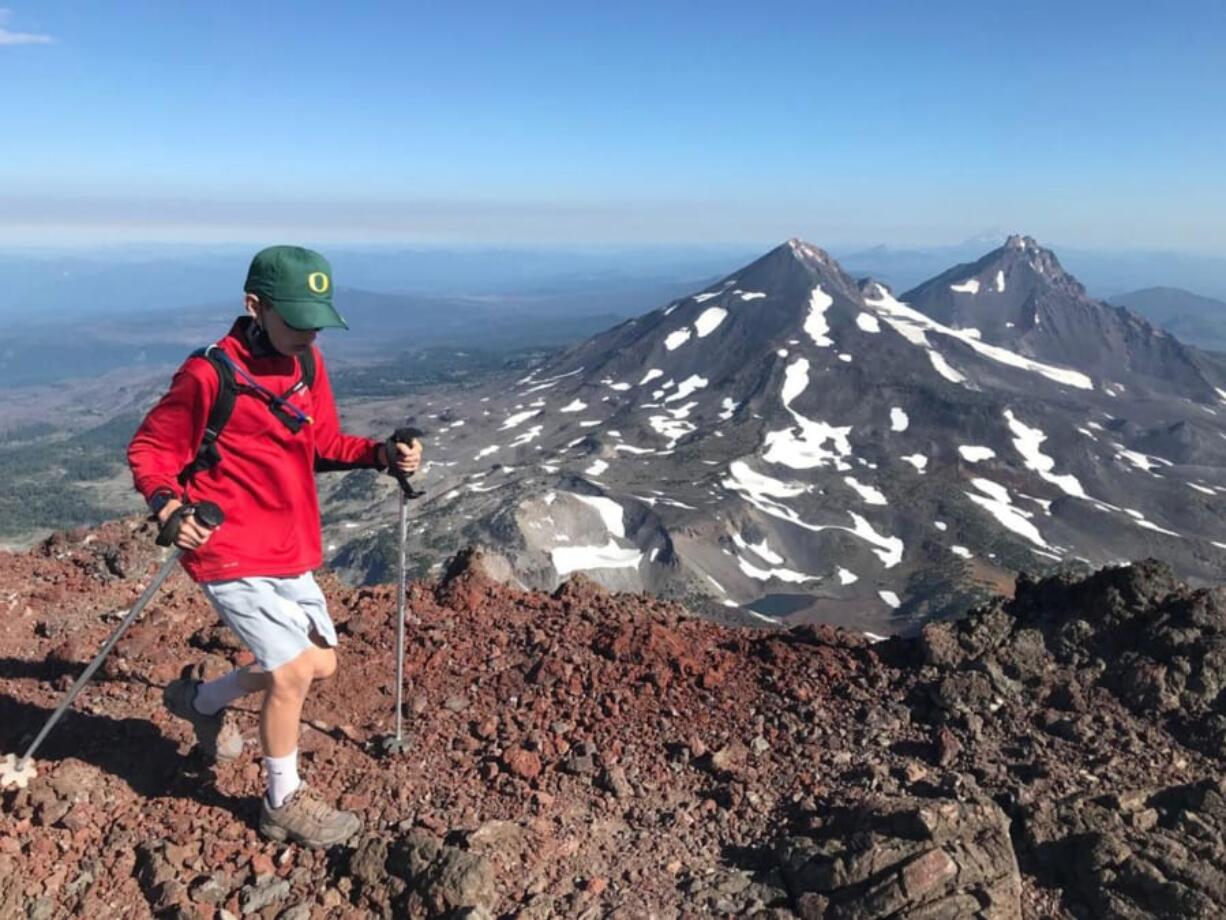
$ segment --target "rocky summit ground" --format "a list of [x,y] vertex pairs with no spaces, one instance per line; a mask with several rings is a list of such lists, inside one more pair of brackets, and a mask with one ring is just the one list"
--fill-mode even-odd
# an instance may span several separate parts
[[[407,661],[407,754],[381,759],[376,745],[393,723],[394,586],[353,589],[322,576],[344,642],[340,674],[311,695],[304,718],[303,764],[308,780],[365,817],[365,831],[348,846],[321,853],[262,841],[254,829],[261,783],[254,706],[246,706],[247,757],[214,769],[201,763],[185,726],[160,709],[160,688],[188,663],[209,676],[246,660],[191,582],[176,574],[126,637],[39,754],[37,780],[0,796],[0,917],[315,917],[620,918],[659,917],[866,918],[1218,917],[1226,897],[1226,790],[1222,778],[1226,715],[1226,592],[1186,589],[1158,562],[1105,570],[1085,580],[1020,581],[1016,594],[955,623],[929,624],[918,638],[871,644],[859,635],[817,627],[754,632],[717,626],[648,596],[611,595],[578,576],[550,596],[501,585],[497,558],[477,552],[458,557],[438,582],[413,582]],[[0,751],[20,751],[135,598],[158,563],[148,524],[133,519],[56,537],[26,554],[0,554]]]

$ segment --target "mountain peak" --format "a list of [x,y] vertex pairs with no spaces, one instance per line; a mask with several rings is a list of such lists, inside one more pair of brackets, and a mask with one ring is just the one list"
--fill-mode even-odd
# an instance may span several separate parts
[[[731,291],[736,287],[752,292],[769,293],[786,299],[791,288],[804,291],[806,298],[814,285],[820,284],[831,294],[837,292],[853,300],[858,297],[854,280],[845,272],[836,259],[825,250],[799,237],[793,237],[775,247],[753,262],[732,273],[722,284]],[[697,296],[705,300],[714,296],[714,290],[708,290]]]
[[1022,234],[1011,234],[1003,246],[983,258],[988,259],[1011,256],[1014,261],[1023,260],[1038,273],[1051,281],[1066,280],[1081,288],[1080,284],[1064,270],[1054,252],[1038,243],[1033,237]]
[[837,267],[836,261],[824,250],[798,237],[793,237],[784,244],[791,251],[795,258],[805,264],[812,266],[820,265],[826,267]]
[[1009,235],[1004,244],[973,263],[961,264],[905,293],[901,299],[921,312],[952,328],[973,329],[989,344],[1021,349],[1027,355],[1059,366],[1072,367],[1108,380],[1119,380],[1123,374],[1176,386],[1197,400],[1217,401],[1215,389],[1183,346],[1159,332],[1138,315],[1090,298],[1083,285],[1063,268],[1055,254],[1028,235],[1017,233]]

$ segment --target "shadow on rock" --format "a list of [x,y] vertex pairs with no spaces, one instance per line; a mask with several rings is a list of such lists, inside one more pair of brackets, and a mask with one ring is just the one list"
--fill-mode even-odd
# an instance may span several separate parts
[[[227,810],[243,821],[251,822],[258,811],[258,799],[242,799],[221,794],[207,779],[210,772],[195,752],[185,759],[177,744],[164,736],[154,724],[144,719],[101,716],[69,709],[38,749],[35,760],[40,764],[40,772],[54,774],[55,768],[47,769],[46,764],[73,758],[93,765],[124,782],[138,795],[144,797],[172,796]],[[21,754],[54,711],[0,695],[0,749]]]

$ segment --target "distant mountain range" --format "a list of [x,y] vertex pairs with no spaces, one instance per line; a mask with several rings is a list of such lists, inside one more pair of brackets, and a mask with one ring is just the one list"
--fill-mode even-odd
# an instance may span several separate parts
[[1183,341],[1201,348],[1226,352],[1226,302],[1198,295],[1180,288],[1154,287],[1111,296],[1108,301],[1133,309]]
[[[351,328],[325,334],[327,352],[335,360],[383,360],[420,348],[447,346],[501,350],[528,347],[555,347],[584,338],[623,318],[633,305],[675,296],[686,288],[679,283],[646,282],[613,288],[575,289],[565,293],[510,294],[464,297],[382,293],[344,288],[337,291],[336,302]],[[67,379],[91,377],[119,369],[176,366],[192,349],[219,339],[242,308],[239,295],[201,305],[155,310],[119,310],[104,314],[67,318],[56,314],[10,325],[0,345],[0,389],[52,383]]]
[[[727,263],[750,254],[744,247],[675,247],[553,250],[522,248],[364,248],[323,246],[335,270],[337,284],[347,288],[418,297],[480,298],[485,297],[568,298],[575,313],[604,312],[606,306],[588,306],[590,300],[617,302],[627,294],[641,297],[646,288],[715,277]],[[122,247],[77,253],[0,251],[0,272],[6,281],[0,293],[0,321],[20,317],[25,324],[126,313],[180,310],[188,305],[237,300],[254,247]]]
[[[389,354],[420,344],[486,348],[509,341],[536,346],[575,340],[617,320],[640,313],[643,305],[670,299],[723,274],[725,266],[753,257],[744,247],[657,247],[554,250],[500,247],[456,249],[327,247],[342,286],[341,307],[355,318],[352,334],[332,337],[333,356]],[[0,319],[7,327],[0,349],[0,388],[55,382],[69,373],[80,378],[134,366],[159,366],[178,361],[183,345],[207,340],[238,308],[241,282],[252,247],[124,247],[77,252],[0,251]],[[1072,251],[1078,273],[1099,294],[1171,281],[1226,298],[1226,260],[1175,254]],[[851,275],[872,277],[902,291],[959,263],[975,261],[984,249],[977,240],[957,246],[926,249],[875,248],[850,252],[843,260]],[[1106,298],[1133,308],[1189,343],[1211,348],[1226,348],[1221,305],[1204,297],[1148,287],[1134,304],[1128,294]],[[50,347],[59,347],[55,363],[42,359]]]
[[[899,297],[879,281],[853,279],[827,252],[795,238],[707,287],[600,333],[517,380],[463,392],[346,408],[373,429],[407,417],[430,428],[428,497],[416,508],[412,550],[424,568],[464,543],[485,542],[508,554],[521,581],[546,587],[581,569],[612,588],[660,591],[737,621],[829,620],[880,633],[960,609],[1021,571],[1089,565],[1158,554],[1191,580],[1216,580],[1226,559],[1226,359],[1180,343],[1131,310],[1092,299],[1052,253],[1027,236],[1015,236],[982,257],[947,270]],[[386,577],[390,541],[384,485],[357,472],[338,483],[327,534],[334,564],[360,579]]]

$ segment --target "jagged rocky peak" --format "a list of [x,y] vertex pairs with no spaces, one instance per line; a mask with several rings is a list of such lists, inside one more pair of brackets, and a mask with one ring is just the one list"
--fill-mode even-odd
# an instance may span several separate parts
[[1053,251],[1040,245],[1034,238],[1023,234],[1012,234],[1007,239],[1004,245],[985,256],[980,262],[988,261],[1027,266],[1050,283],[1060,285],[1066,285],[1074,289],[1078,295],[1084,294],[1084,287],[1072,276],[1066,272]]
[[1015,288],[1024,286],[1029,292],[1036,288],[1053,287],[1064,293],[1079,297],[1084,296],[1084,287],[1063,268],[1054,252],[1043,246],[1030,235],[1017,233],[1009,235],[1003,245],[987,253],[974,263],[959,265],[935,279],[947,282],[953,294],[1007,295],[1011,282]]
[[901,299],[942,322],[958,327],[973,327],[981,330],[986,339],[1004,344],[1041,326],[1044,314],[1052,310],[1060,312],[1072,304],[1088,304],[1083,285],[1065,271],[1054,253],[1026,234],[1012,234],[1003,245],[987,253],[975,262],[958,265],[903,294]]
[[1145,386],[1177,387],[1184,396],[1200,401],[1217,402],[1213,379],[1207,378],[1197,359],[1172,337],[1161,333],[1135,313],[1089,298],[1082,284],[1065,270],[1054,253],[1025,234],[1013,234],[999,247],[974,262],[958,265],[905,293],[901,298],[915,309],[950,327],[975,331],[982,341],[1009,348],[1060,366],[1072,367],[1107,380],[1123,382],[1135,375],[1147,379]]

